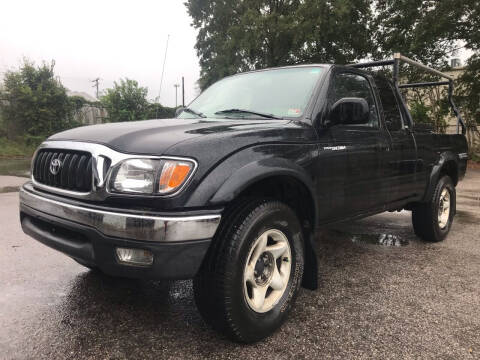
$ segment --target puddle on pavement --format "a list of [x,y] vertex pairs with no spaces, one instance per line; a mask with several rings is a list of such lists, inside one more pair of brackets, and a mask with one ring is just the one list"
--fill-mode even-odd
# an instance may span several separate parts
[[397,235],[391,234],[382,233],[380,234],[350,234],[351,241],[355,243],[372,244],[376,245],[398,247],[405,246],[409,244],[408,240],[401,237]]
[[456,213],[454,220],[464,224],[476,224],[480,223],[480,218],[476,216],[471,212],[461,210],[457,210]]

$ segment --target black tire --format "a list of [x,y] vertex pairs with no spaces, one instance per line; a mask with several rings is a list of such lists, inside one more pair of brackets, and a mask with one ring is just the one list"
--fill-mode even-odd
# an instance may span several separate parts
[[[417,204],[412,211],[412,221],[415,234],[426,241],[433,242],[439,242],[445,239],[451,227],[456,210],[456,192],[454,184],[449,176],[442,176],[435,186],[432,197],[428,202]],[[448,192],[450,197],[450,205],[449,209],[448,220],[442,228],[439,224],[439,209],[441,205],[441,195],[445,188]]]
[[[226,335],[235,341],[246,343],[256,342],[268,336],[278,329],[285,320],[296,298],[302,279],[304,263],[304,250],[302,233],[300,224],[294,212],[288,206],[278,201],[249,199],[237,204],[225,212],[221,225],[216,235],[199,272],[194,280],[194,292],[196,304],[203,318],[216,330]],[[276,304],[272,309],[266,312],[256,312],[250,307],[244,294],[244,269],[255,243],[260,235],[272,229],[279,230],[285,235],[288,240],[291,257],[291,268],[286,288]]]

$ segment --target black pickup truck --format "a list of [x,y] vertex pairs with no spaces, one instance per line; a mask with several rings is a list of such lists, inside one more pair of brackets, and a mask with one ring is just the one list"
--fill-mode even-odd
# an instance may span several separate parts
[[76,128],[52,136],[39,147],[32,162],[32,179],[20,190],[20,215],[23,231],[41,242],[64,253],[83,265],[114,276],[159,279],[193,279],[195,301],[205,320],[218,330],[239,342],[253,342],[268,336],[285,320],[301,285],[312,290],[317,286],[317,263],[312,242],[318,226],[388,211],[411,210],[414,233],[426,241],[442,241],[449,231],[455,214],[455,187],[466,171],[467,145],[463,135],[438,135],[415,126],[399,92],[397,82],[353,66],[319,65],[300,65],[244,73],[225,78],[211,86],[172,119],[106,124]]

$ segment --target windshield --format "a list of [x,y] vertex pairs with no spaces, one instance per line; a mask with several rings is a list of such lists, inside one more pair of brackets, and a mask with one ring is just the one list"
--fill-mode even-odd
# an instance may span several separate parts
[[225,78],[212,85],[196,98],[188,107],[191,111],[184,111],[180,114],[179,118],[190,118],[203,116],[207,117],[250,118],[271,118],[300,117],[304,112],[318,79],[323,72],[323,67],[297,67],[247,73]]

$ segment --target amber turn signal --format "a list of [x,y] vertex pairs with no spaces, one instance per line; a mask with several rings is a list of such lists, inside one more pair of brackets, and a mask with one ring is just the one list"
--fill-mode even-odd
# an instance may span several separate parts
[[164,194],[172,192],[182,186],[187,179],[194,165],[188,162],[182,161],[167,160],[163,165],[159,180],[158,193]]

